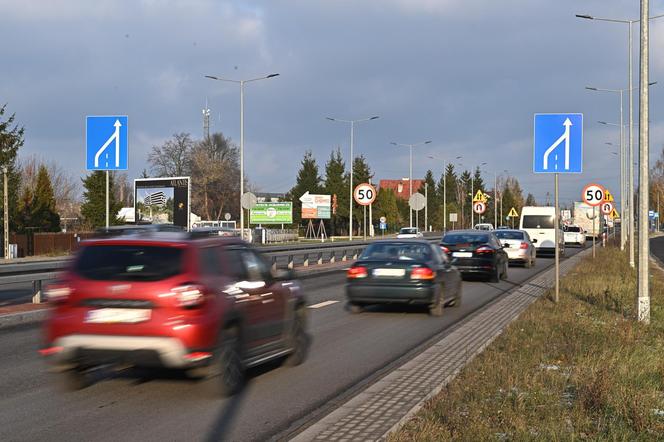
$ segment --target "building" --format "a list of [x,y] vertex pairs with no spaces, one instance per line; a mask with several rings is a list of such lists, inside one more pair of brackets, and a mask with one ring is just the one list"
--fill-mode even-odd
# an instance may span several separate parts
[[[380,180],[379,185],[379,189],[389,189],[393,190],[397,198],[404,200],[408,200],[410,196],[409,192],[410,188],[409,183],[409,178],[403,178],[401,179],[384,179]],[[416,193],[420,188],[424,186],[424,179],[414,179],[412,188],[413,193]]]

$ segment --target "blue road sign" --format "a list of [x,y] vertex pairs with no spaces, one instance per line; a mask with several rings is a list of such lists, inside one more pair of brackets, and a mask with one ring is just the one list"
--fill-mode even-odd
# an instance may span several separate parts
[[583,148],[583,114],[534,114],[534,149],[533,172],[538,173],[582,173]]
[[387,223],[383,223],[381,222],[379,226],[380,230],[386,230],[387,228]]
[[86,160],[87,170],[126,170],[128,167],[128,116],[88,116],[86,119]]

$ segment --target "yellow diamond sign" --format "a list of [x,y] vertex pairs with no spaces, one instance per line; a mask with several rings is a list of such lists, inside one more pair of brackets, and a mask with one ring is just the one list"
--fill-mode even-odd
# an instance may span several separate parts
[[473,198],[473,202],[482,202],[486,203],[487,201],[486,195],[480,190],[479,189]]
[[517,212],[514,207],[512,207],[508,215],[508,217],[517,217],[519,216]]
[[607,202],[614,202],[614,198],[607,188],[606,190],[605,188],[604,197],[604,201]]
[[615,219],[620,217],[620,216],[616,209],[614,208],[610,215],[612,219]]

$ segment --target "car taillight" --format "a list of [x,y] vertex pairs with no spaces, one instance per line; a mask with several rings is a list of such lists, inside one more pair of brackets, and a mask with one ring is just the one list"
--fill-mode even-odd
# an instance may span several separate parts
[[411,276],[410,274],[411,279],[422,280],[430,280],[435,278],[435,274],[433,270],[427,267],[416,267],[411,270]]
[[70,296],[72,292],[71,288],[64,284],[53,284],[46,287],[44,291],[44,295],[49,302],[60,303],[66,302]]
[[204,299],[204,292],[203,287],[195,284],[191,284],[189,285],[185,285],[173,288],[172,291],[175,294],[177,301],[179,307],[189,308],[198,306],[203,303]]
[[368,276],[368,272],[366,268],[366,267],[359,266],[355,266],[350,268],[347,272],[347,278],[351,279],[355,279],[364,278]]
[[482,246],[475,250],[475,252],[478,254],[492,254],[494,253],[494,249],[488,246]]
[[450,250],[446,247],[442,245],[440,245],[440,247],[443,253],[449,254],[450,252]]
[[520,247],[520,249],[528,249],[529,246],[527,242],[521,242]]

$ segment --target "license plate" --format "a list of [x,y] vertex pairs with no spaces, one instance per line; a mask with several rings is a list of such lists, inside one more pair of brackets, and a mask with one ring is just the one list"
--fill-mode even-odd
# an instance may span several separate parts
[[374,269],[373,271],[373,275],[377,277],[401,277],[405,276],[405,269]]
[[149,320],[151,316],[151,310],[149,309],[109,308],[98,309],[87,311],[85,322],[90,323],[137,323]]
[[452,255],[453,257],[464,258],[469,258],[473,256],[472,252],[453,252]]

